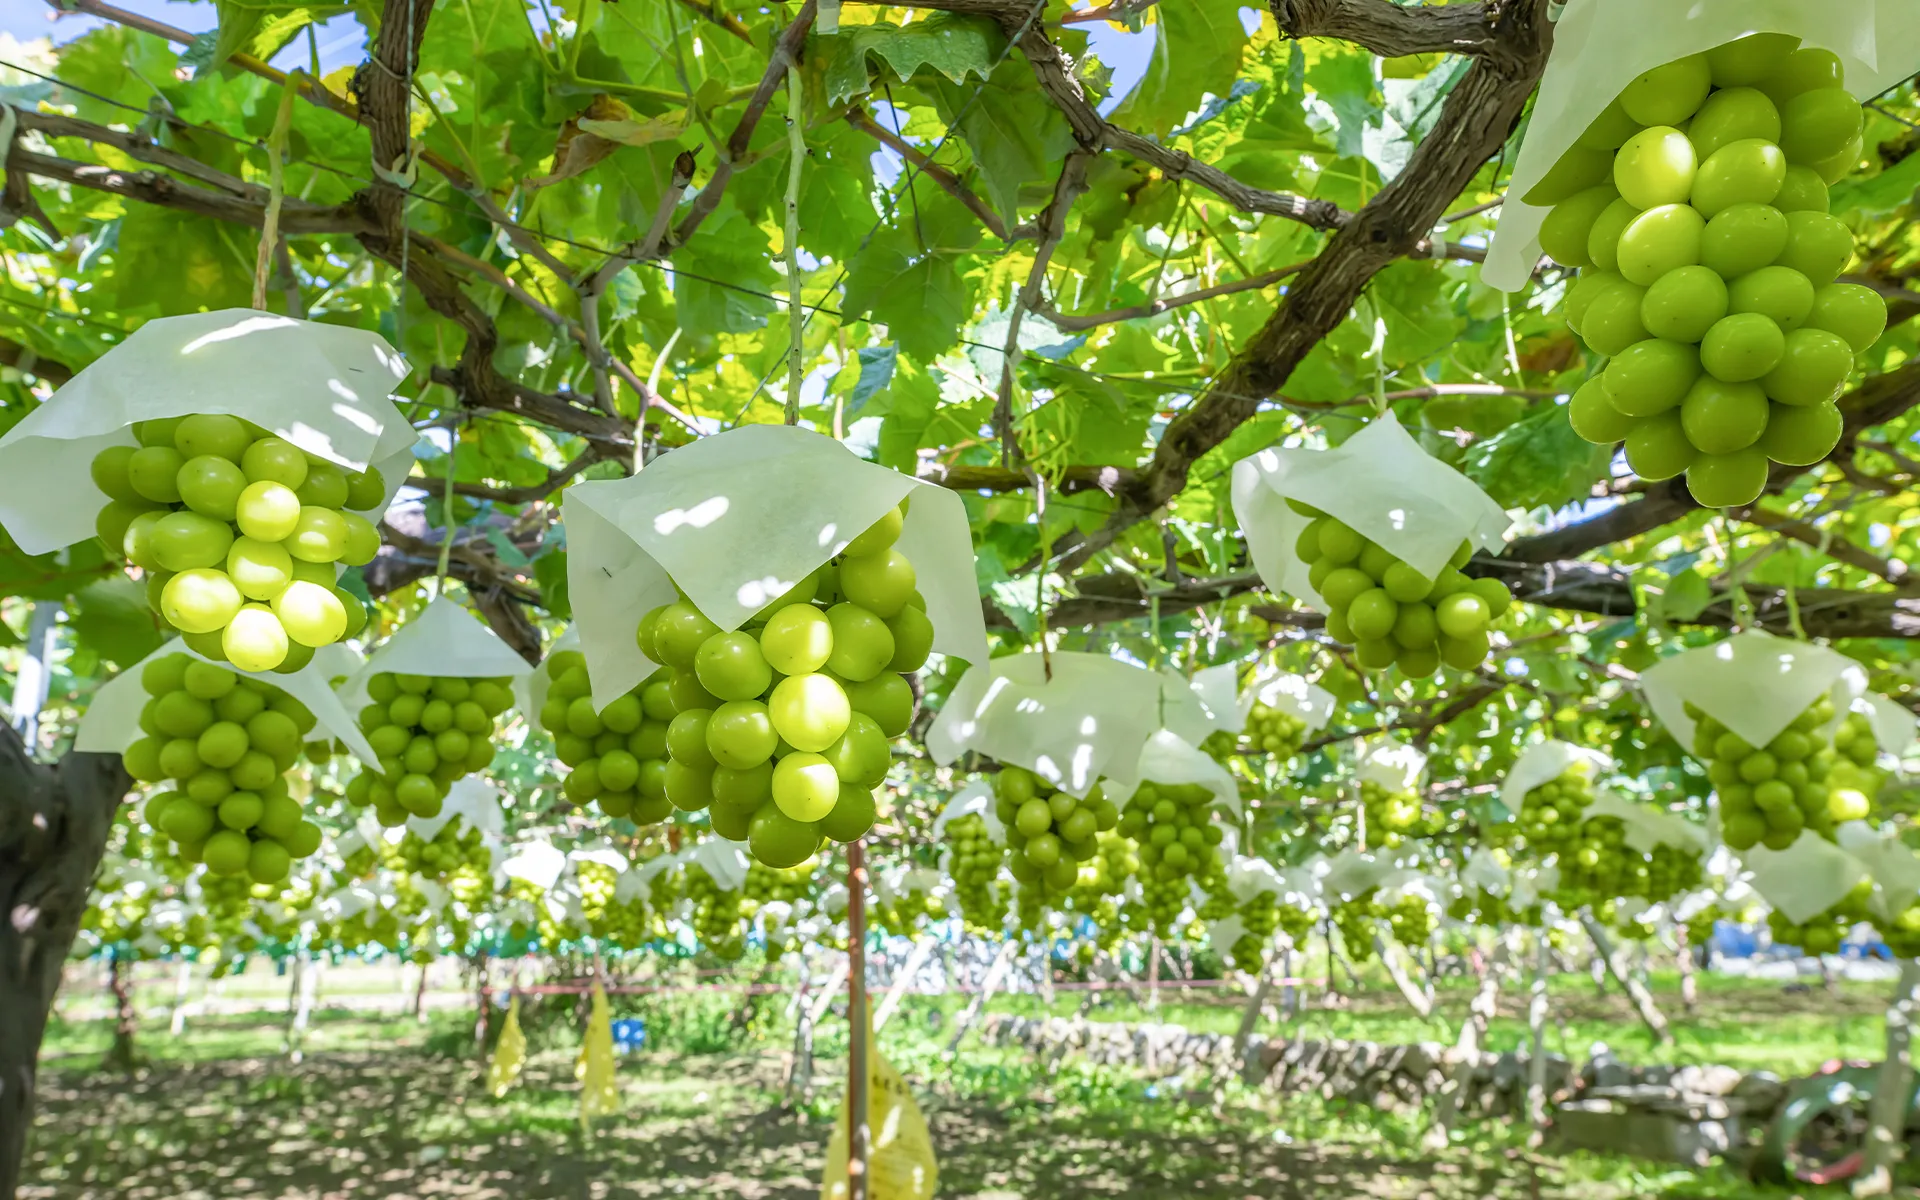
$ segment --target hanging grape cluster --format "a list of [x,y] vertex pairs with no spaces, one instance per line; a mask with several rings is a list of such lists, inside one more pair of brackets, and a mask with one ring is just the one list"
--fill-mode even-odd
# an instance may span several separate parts
[[1006,856],[1005,849],[993,840],[983,817],[977,813],[969,813],[946,823],[942,833],[949,847],[948,872],[954,882],[954,894],[967,930],[976,933],[999,933],[1007,914],[1007,897],[995,883]]
[[436,817],[452,784],[467,774],[484,769],[492,762],[494,720],[513,705],[510,680],[422,676],[381,672],[368,681],[369,702],[358,715],[357,722],[380,761],[380,771],[362,772],[347,785],[346,796],[354,805],[372,805],[376,819],[388,829],[404,824],[408,816]]
[[240,418],[218,413],[137,422],[131,427],[138,446],[110,446],[95,456],[90,470],[94,484],[110,498],[96,518],[96,533],[107,552],[142,570],[149,606],[198,653],[249,671],[295,671],[311,660],[313,649],[355,634],[366,624],[365,609],[353,595],[336,587],[337,564],[362,565],[373,560],[381,544],[378,530],[356,510],[374,511],[387,499],[379,472],[349,473]]
[[1265,965],[1267,951],[1280,924],[1280,903],[1275,893],[1261,889],[1239,907],[1238,913],[1245,930],[1230,947],[1230,959],[1237,970],[1256,975]]
[[685,869],[682,883],[686,896],[692,903],[692,928],[698,938],[715,956],[725,961],[735,961],[744,954],[745,897],[739,889],[723,889],[699,863],[690,863]]
[[1824,459],[1839,439],[1844,422],[1835,402],[1855,361],[1885,331],[1886,303],[1868,287],[1835,282],[1853,254],[1852,232],[1829,212],[1828,188],[1860,163],[1863,108],[1845,89],[1839,57],[1781,34],[1757,34],[1663,65],[1633,80],[1526,199],[1554,206],[1541,230],[1541,245],[1557,262],[1584,270],[1567,299],[1568,324],[1609,363],[1573,396],[1569,410],[1575,432],[1600,445],[1624,441],[1628,464],[1646,481],[1686,475],[1689,491],[1707,508],[1748,505],[1762,494],[1772,461],[1801,467]]
[[1004,826],[1010,854],[1008,866],[1024,895],[1033,897],[1032,903],[1057,903],[1079,879],[1079,865],[1097,854],[1097,834],[1115,828],[1120,815],[1097,782],[1084,798],[1073,797],[1025,768],[1006,766],[996,775],[994,786],[996,815]]
[[428,840],[409,830],[396,845],[399,868],[406,874],[415,874],[448,887],[453,896],[470,910],[475,910],[490,897],[492,889],[491,869],[492,856],[481,831],[468,823],[456,819],[448,821]]
[[1506,585],[1495,579],[1470,579],[1460,572],[1472,556],[1472,544],[1463,541],[1439,575],[1430,579],[1345,523],[1295,500],[1287,504],[1309,520],[1295,543],[1296,556],[1309,567],[1309,582],[1327,605],[1326,632],[1338,642],[1354,646],[1356,661],[1368,671],[1396,666],[1412,679],[1432,676],[1443,664],[1462,671],[1476,669],[1490,653],[1489,628],[1512,608],[1512,597]]
[[1855,925],[1873,920],[1869,905],[1872,894],[1872,880],[1863,878],[1839,903],[1801,923],[1792,922],[1776,909],[1769,913],[1768,924],[1774,942],[1778,945],[1795,946],[1812,955],[1835,954]]
[[1368,847],[1397,847],[1404,838],[1430,836],[1439,830],[1439,816],[1426,812],[1420,794],[1410,789],[1393,789],[1372,778],[1361,781],[1360,790]]
[[656,675],[596,712],[584,655],[574,649],[553,653],[543,665],[550,683],[536,720],[554,739],[557,759],[571,769],[561,790],[577,806],[597,802],[606,815],[644,825],[663,821],[674,811],[665,789],[667,723],[674,715],[665,680]]
[[1270,754],[1283,761],[1298,756],[1306,731],[1306,722],[1294,713],[1256,701],[1249,711],[1244,730],[1244,737],[1254,750]]
[[1523,909],[1515,909],[1511,903],[1511,897],[1491,892],[1482,887],[1475,886],[1464,890],[1450,901],[1447,907],[1447,916],[1452,920],[1471,923],[1486,928],[1495,928],[1513,925],[1539,926],[1543,919],[1543,908],[1538,902]]
[[303,819],[302,806],[290,795],[284,773],[298,761],[304,733],[316,724],[312,713],[297,699],[259,679],[239,675],[228,668],[175,653],[146,663],[140,681],[149,698],[138,719],[143,735],[122,756],[129,775],[144,783],[172,782],[174,788],[153,794],[143,809],[147,824],[170,835],[180,856],[223,876],[245,873],[260,884],[284,881],[294,860],[311,856],[322,842],[319,826]]
[[891,740],[907,731],[916,701],[905,676],[924,666],[935,636],[910,561],[894,547],[904,522],[904,503],[850,542],[843,552],[758,613],[741,629],[724,633],[686,598],[649,611],[638,624],[638,644],[648,658],[666,665],[666,694],[672,703],[665,782],[667,798],[682,811],[707,810],[717,834],[747,844],[753,857],[771,866],[795,866],[815,853],[824,839],[851,843],[875,822],[873,790],[884,781],[891,764]]
[[1585,812],[1593,801],[1592,780],[1586,770],[1571,766],[1555,778],[1530,789],[1525,795],[1516,821],[1493,825],[1489,831],[1491,840],[1502,842],[1517,834],[1525,839],[1527,848],[1541,860],[1558,853],[1564,859],[1579,839]]
[[1837,757],[1823,728],[1833,720],[1835,710],[1830,697],[1818,698],[1766,746],[1756,748],[1695,706],[1687,704],[1687,713],[1696,723],[1692,750],[1704,763],[1719,800],[1723,839],[1732,850],[1744,851],[1759,843],[1779,851],[1791,846],[1804,828],[1831,839],[1835,823],[1827,781]]
[[1149,781],[1140,784],[1119,818],[1119,832],[1137,842],[1140,864],[1158,882],[1171,882],[1208,874],[1219,861],[1217,848],[1224,839],[1224,829],[1211,819],[1215,794],[1200,784],[1160,784]]
[[1404,946],[1425,946],[1437,925],[1433,908],[1424,895],[1405,889],[1390,901],[1382,898],[1377,888],[1370,888],[1351,899],[1333,906],[1331,914],[1335,926],[1339,929],[1349,957],[1357,963],[1366,961],[1374,952],[1373,939],[1378,930],[1378,921],[1385,920],[1394,939]]

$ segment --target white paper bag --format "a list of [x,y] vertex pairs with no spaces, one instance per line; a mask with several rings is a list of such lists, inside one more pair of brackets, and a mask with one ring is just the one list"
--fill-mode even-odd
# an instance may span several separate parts
[[736,628],[829,559],[910,494],[913,500],[896,548],[912,562],[934,631],[933,650],[977,664],[986,662],[987,649],[966,510],[958,494],[859,459],[839,441],[796,427],[752,424],[701,439],[664,456],[627,479],[579,483],[566,490],[562,514],[569,539],[568,587],[582,641],[592,663],[594,706],[604,708],[655,669],[635,643],[637,623],[649,609],[675,600],[674,583],[722,631]]
[[1773,851],[1757,844],[1742,855],[1751,875],[1751,886],[1768,904],[1798,925],[1838,904],[1869,873],[1857,858],[1839,846],[1805,830],[1785,851]]
[[504,818],[495,787],[479,776],[467,775],[452,784],[438,814],[433,817],[410,816],[404,827],[424,841],[432,841],[442,829],[458,819],[484,834],[500,834],[504,832]]
[[[537,714],[544,705],[552,680],[545,668],[546,659],[542,664],[525,674],[516,676],[513,685],[516,702],[530,724],[537,722]],[[562,651],[581,648],[576,625],[569,625],[554,642],[547,654],[548,660]]]
[[694,846],[688,860],[689,864],[702,866],[719,889],[723,891],[737,891],[744,883],[750,863],[738,844],[715,836]]
[[1167,671],[1155,672],[1102,655],[1076,652],[1052,653],[1052,679],[1047,679],[1042,654],[1011,655],[968,668],[929,728],[925,744],[936,762],[946,766],[970,749],[995,760],[1027,768],[1073,796],[1082,797],[1103,777],[1112,781],[1117,796],[1130,795],[1140,781],[1137,772],[1140,751],[1154,732],[1164,727],[1191,743],[1204,739],[1210,728],[1204,709],[1183,678]]
[[942,841],[945,829],[952,822],[968,815],[980,815],[993,843],[1005,845],[1005,829],[995,813],[995,797],[992,783],[985,780],[976,780],[954,793],[936,816],[932,829],[932,838],[937,842]]
[[1209,944],[1214,951],[1225,961],[1229,962],[1233,946],[1247,932],[1242,917],[1236,912],[1214,921],[1208,922],[1206,928]]
[[1329,692],[1301,676],[1284,672],[1272,663],[1262,663],[1256,670],[1239,699],[1243,722],[1255,704],[1263,704],[1270,708],[1289,714],[1301,720],[1307,733],[1313,733],[1325,728],[1331,718],[1336,698]]
[[1190,681],[1191,689],[1205,711],[1206,717],[1211,728],[1238,734],[1244,729],[1246,712],[1240,701],[1238,693],[1238,666],[1228,662],[1196,671]]
[[531,673],[532,667],[500,639],[488,624],[457,602],[441,595],[373,651],[350,685],[355,707],[366,703],[367,685],[374,675],[386,673],[441,677],[493,678],[506,677],[512,682]]
[[409,370],[398,354],[373,332],[239,308],[151,320],[81,372],[0,438],[0,522],[25,553],[38,555],[93,537],[96,514],[109,500],[91,481],[91,460],[109,445],[136,445],[129,426],[138,421],[196,414],[228,414],[245,418],[302,449],[353,471],[379,468],[390,501],[410,472],[415,432],[387,396]]
[[1414,790],[1427,762],[1427,755],[1409,745],[1389,740],[1363,744],[1357,753],[1356,775],[1363,782],[1372,782],[1390,792],[1404,792]]
[[1625,829],[1625,842],[1633,850],[1650,853],[1656,845],[1666,845],[1685,851],[1704,854],[1709,844],[1707,830],[1675,814],[1663,811],[1651,805],[1637,803],[1611,790],[1598,792],[1586,811],[1586,817],[1612,817],[1621,821]]
[[1913,745],[1916,735],[1916,717],[1914,713],[1889,697],[1868,693],[1854,700],[1853,709],[1866,715],[1873,728],[1877,746],[1882,753],[1900,760]]
[[1502,783],[1498,798],[1509,813],[1519,814],[1525,795],[1535,788],[1556,779],[1570,768],[1579,767],[1590,781],[1611,772],[1614,765],[1611,757],[1599,750],[1576,746],[1562,741],[1550,739],[1527,746],[1518,757]]
[[1328,869],[1320,880],[1324,895],[1330,899],[1353,899],[1377,887],[1398,868],[1393,859],[1384,856],[1348,850],[1344,850],[1328,862]]
[[[1691,752],[1695,722],[1685,713],[1689,701],[1750,744],[1762,747],[1787,728],[1808,706],[1846,682],[1844,677],[1857,666],[1852,659],[1824,647],[1783,638],[1759,631],[1746,631],[1725,640],[1675,654],[1641,673],[1641,687],[1656,715],[1680,744]],[[1847,710],[1852,696],[1836,693],[1836,719]]]
[[1502,864],[1494,853],[1485,847],[1478,847],[1470,855],[1460,872],[1461,884],[1498,896],[1505,896],[1511,889],[1512,877],[1507,867]]
[[549,841],[529,841],[518,845],[514,854],[502,863],[500,870],[505,877],[530,883],[541,892],[551,891],[567,866],[567,856]]
[[[150,698],[142,686],[141,677],[145,664],[181,652],[201,662],[210,662],[176,637],[102,686],[95,693],[76,735],[75,750],[119,754],[143,735],[138,725],[140,712]],[[286,674],[244,672],[226,663],[214,664],[276,687],[304,704],[316,718],[316,728],[342,742],[361,763],[376,770],[380,761],[325,678],[312,661],[298,671]]]
[[1866,101],[1920,70],[1920,19],[1911,0],[1586,0],[1569,0],[1555,27],[1554,43],[1481,276],[1488,285],[1511,293],[1525,288],[1541,253],[1539,230],[1551,208],[1528,205],[1521,198],[1538,184],[1578,138],[1633,79],[1651,69],[1759,31],[1797,35],[1806,46],[1830,49],[1843,61],[1847,90]]
[[1326,604],[1308,582],[1308,565],[1297,557],[1294,544],[1309,521],[1284,503],[1292,497],[1344,522],[1430,579],[1438,575],[1464,540],[1486,550],[1499,550],[1510,521],[1503,509],[1468,478],[1425,452],[1390,412],[1376,418],[1341,446],[1329,450],[1268,448],[1234,464],[1231,499],[1257,571],[1270,590],[1287,593],[1323,611]]
[[1215,803],[1228,809],[1237,821],[1243,812],[1237,783],[1224,767],[1207,754],[1168,730],[1160,730],[1151,735],[1141,750],[1135,771],[1136,787],[1122,791],[1116,788],[1108,797],[1120,805],[1136,791],[1139,783],[1182,785],[1193,784],[1203,787],[1213,794]]
[[1856,859],[1875,881],[1875,891],[1871,906],[1881,918],[1891,920],[1911,905],[1920,892],[1920,858],[1891,830],[1876,830],[1864,821],[1843,822],[1836,831],[1837,843]]

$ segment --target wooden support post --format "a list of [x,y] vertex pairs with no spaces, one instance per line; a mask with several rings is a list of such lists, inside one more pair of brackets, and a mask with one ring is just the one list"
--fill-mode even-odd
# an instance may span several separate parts
[[[1290,1022],[1297,1017],[1300,1005],[1300,986],[1288,981],[1282,988],[1281,1011],[1284,1020]],[[1293,977],[1293,951],[1290,947],[1282,951],[1281,968],[1282,976],[1291,981]],[[1302,958],[1304,963],[1305,956],[1303,952]]]
[[1548,983],[1550,952],[1547,930],[1543,927],[1536,932],[1535,960],[1529,1011],[1530,1052],[1527,1095],[1528,1117],[1531,1128],[1530,1145],[1537,1147],[1543,1141],[1546,1118],[1545,1079],[1546,1075],[1545,1028],[1548,1009]]
[[1690,1017],[1696,1014],[1698,1006],[1698,993],[1695,958],[1686,923],[1676,921],[1674,928],[1676,951],[1676,960],[1680,978],[1681,999],[1684,1012]]
[[1496,1014],[1501,973],[1508,959],[1508,940],[1503,936],[1497,943],[1492,959],[1482,965],[1479,986],[1455,1044],[1453,1066],[1436,1108],[1434,1120],[1423,1139],[1423,1146],[1430,1152],[1436,1152],[1449,1146],[1451,1132],[1461,1117],[1481,1047],[1486,1039],[1490,1022]]
[[991,963],[980,990],[970,1002],[957,1021],[955,1030],[942,1056],[952,1062],[962,1042],[1011,965],[1019,943],[1009,936],[1004,942]]
[[1161,955],[1161,942],[1155,934],[1150,941],[1147,1009],[1156,1011],[1159,1005],[1158,988]]
[[932,937],[922,937],[915,940],[903,965],[896,973],[893,981],[875,1013],[873,1027],[876,1034],[883,1028],[901,1002],[913,979],[936,944]]
[[1397,947],[1376,931],[1373,938],[1374,947],[1377,956],[1398,990],[1422,1020],[1432,1017],[1433,997],[1430,985],[1424,990],[1415,986],[1405,967],[1394,952]]
[[170,1027],[170,1035],[178,1037],[184,1033],[186,1021],[186,1004],[192,978],[193,964],[183,956],[177,962],[174,997],[171,1014]]
[[1590,913],[1582,913],[1580,920],[1593,943],[1598,959],[1629,999],[1643,1023],[1660,1044],[1672,1043],[1673,1038],[1664,1018],[1657,1008],[1650,993],[1642,982],[1631,975],[1619,958],[1605,930]]
[[868,1061],[870,1018],[867,999],[865,954],[867,873],[862,842],[857,839],[848,845],[848,981],[850,1037],[848,1096],[849,1115],[847,1200],[868,1200],[869,1092]]
[[1247,1047],[1272,988],[1277,965],[1276,960],[1269,957],[1259,974],[1243,1012],[1234,1038],[1232,1055],[1235,1062],[1241,1062],[1244,1058]]
[[1856,1177],[1852,1194],[1859,1198],[1891,1195],[1894,1187],[1893,1171],[1905,1152],[1905,1126],[1914,1088],[1911,1037],[1916,1008],[1920,1008],[1920,961],[1908,960],[1901,963],[1901,974],[1886,1014],[1886,1050],[1869,1109],[1869,1126],[1860,1174]]

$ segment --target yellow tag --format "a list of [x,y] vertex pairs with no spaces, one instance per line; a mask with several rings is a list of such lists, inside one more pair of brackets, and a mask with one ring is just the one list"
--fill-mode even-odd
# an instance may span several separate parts
[[[937,1164],[926,1122],[903,1078],[874,1046],[868,1030],[868,1195],[871,1200],[931,1200],[937,1184]],[[820,1200],[844,1200],[848,1193],[847,1157],[850,1104],[844,1095],[832,1137],[829,1142]]]
[[592,987],[590,1016],[576,1067],[576,1077],[582,1084],[580,1115],[583,1128],[589,1128],[591,1118],[613,1115],[619,1111],[619,1096],[615,1073],[610,1011],[603,988],[597,981]]
[[497,1042],[495,1051],[489,1067],[487,1085],[489,1093],[497,1099],[503,1097],[518,1080],[526,1060],[526,1039],[521,1029],[518,1015],[519,998],[516,992],[511,998],[505,1022]]

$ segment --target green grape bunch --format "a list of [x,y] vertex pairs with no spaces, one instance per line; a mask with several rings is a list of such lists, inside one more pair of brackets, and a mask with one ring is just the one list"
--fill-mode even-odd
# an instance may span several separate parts
[[349,473],[240,418],[220,413],[135,422],[130,429],[138,445],[106,447],[91,462],[91,480],[109,498],[96,517],[96,534],[109,555],[141,570],[148,605],[199,654],[250,672],[298,670],[311,660],[314,649],[359,633],[368,618],[361,601],[336,585],[339,565],[362,566],[375,558],[381,542],[376,526],[359,512],[376,510],[386,502],[386,487],[377,470]]
[[1592,779],[1587,771],[1574,767],[1564,771],[1558,776],[1529,790],[1525,795],[1516,822],[1504,828],[1522,834],[1529,850],[1542,859],[1558,854],[1564,859],[1578,843],[1585,811],[1593,802]]
[[746,844],[754,858],[776,868],[794,866],[813,856],[827,839],[846,844],[864,835],[877,819],[873,791],[884,782],[891,765],[891,740],[907,732],[917,703],[907,676],[924,666],[935,636],[911,561],[895,547],[907,508],[905,501],[736,631],[723,632],[686,598],[648,611],[639,622],[636,641],[649,659],[664,664],[658,685],[671,708],[664,794],[681,811],[707,811],[716,834]]
[[609,703],[604,710],[595,711],[585,656],[575,649],[553,653],[543,665],[550,684],[536,718],[541,728],[553,736],[558,760],[570,769],[561,789],[568,800],[579,806],[597,802],[608,818],[626,818],[641,826],[664,821],[674,810],[666,795],[667,732],[673,709],[664,680],[657,675]]
[[410,829],[395,846],[401,870],[448,887],[454,897],[471,910],[484,902],[491,889],[492,852],[485,843],[482,831],[465,822],[456,820],[445,823],[430,839],[424,839]]
[[994,841],[983,817],[977,813],[968,813],[946,823],[941,833],[948,846],[948,871],[954,882],[954,895],[966,928],[975,933],[999,933],[1006,919],[1008,898],[995,884],[1006,857],[1005,847]]
[[691,862],[684,870],[682,883],[687,897],[692,902],[692,926],[697,938],[722,961],[736,961],[744,952],[744,933],[747,918],[746,898],[740,889],[722,889],[703,865]]
[[1559,854],[1556,863],[1559,873],[1557,885],[1552,894],[1561,907],[1569,911],[1633,894],[1635,882],[1645,871],[1644,857],[1626,845],[1626,826],[1617,817],[1603,816],[1583,820],[1575,831],[1575,837]]
[[1860,164],[1863,108],[1844,87],[1839,57],[1782,34],[1761,33],[1667,63],[1633,80],[1525,199],[1552,208],[1541,229],[1541,246],[1554,261],[1583,271],[1567,296],[1567,323],[1607,364],[1570,399],[1569,413],[1575,433],[1595,444],[1624,443],[1628,466],[1648,482],[1684,475],[1693,498],[1709,509],[1750,504],[1763,493],[1772,462],[1805,467],[1828,456],[1843,431],[1837,400],[1857,356],[1878,341],[1888,321],[1885,301],[1869,287],[1836,281],[1853,254],[1853,232],[1830,212],[1829,188]]
[[[1690,703],[1686,714],[1697,722],[1691,748],[1704,763],[1719,800],[1723,839],[1732,850],[1744,851],[1758,844],[1784,851],[1806,828],[1831,840],[1835,823],[1827,780],[1837,760],[1832,744],[1822,731],[1836,714],[1831,697],[1822,696],[1795,718],[1791,724],[1764,747],[1754,747]],[[1851,820],[1855,799],[1848,796],[1844,801]]]
[[[1846,937],[1856,925],[1873,920],[1869,905],[1873,887],[1871,879],[1863,879],[1833,907],[1800,923],[1791,922],[1777,909],[1769,913],[1768,924],[1774,941],[1779,944],[1796,946],[1813,955],[1835,954]],[[1899,928],[1898,921],[1889,923]]]
[[1200,784],[1165,784],[1148,781],[1141,783],[1119,816],[1119,833],[1137,842],[1140,865],[1156,881],[1171,882],[1208,874],[1220,866],[1219,850],[1226,831],[1211,818],[1216,794]]
[[1373,779],[1363,779],[1360,786],[1361,800],[1369,846],[1392,848],[1399,846],[1404,838],[1432,836],[1440,830],[1440,814],[1427,812],[1418,793],[1409,789],[1392,789]]
[[1370,888],[1359,895],[1332,905],[1329,913],[1333,925],[1339,932],[1348,957],[1356,966],[1369,961],[1375,953],[1374,938],[1377,932],[1377,921],[1386,914],[1385,907],[1376,900],[1375,889]]
[[358,713],[357,722],[380,761],[380,770],[361,772],[346,786],[347,800],[358,806],[372,805],[376,819],[388,829],[404,824],[408,816],[436,817],[453,783],[468,774],[485,769],[493,761],[495,720],[514,703],[509,679],[498,678],[435,677],[380,672],[368,680],[369,703]]
[[1244,930],[1230,948],[1229,957],[1237,970],[1256,975],[1265,965],[1267,951],[1280,925],[1280,905],[1278,897],[1272,891],[1260,890],[1240,905],[1238,911]]
[[1883,785],[1886,773],[1877,767],[1878,750],[1877,737],[1869,718],[1861,712],[1849,712],[1835,729],[1832,738],[1835,761],[1827,780],[1829,795],[1829,815],[1835,823],[1854,820],[1867,820],[1873,813],[1873,801]]
[[1305,720],[1291,712],[1256,701],[1249,710],[1243,736],[1252,747],[1285,761],[1297,756],[1304,739],[1307,727]]
[[1006,831],[1009,871],[1034,903],[1060,901],[1080,878],[1080,865],[1098,854],[1098,834],[1116,828],[1120,814],[1097,782],[1083,799],[1058,790],[1041,776],[1018,766],[1004,766],[994,780],[996,815]]
[[122,758],[129,775],[144,783],[172,782],[172,788],[154,793],[142,810],[148,826],[167,833],[183,860],[204,863],[215,875],[246,875],[262,885],[285,881],[295,860],[314,855],[323,840],[319,826],[305,819],[302,807],[290,794],[285,774],[299,760],[303,735],[315,726],[315,717],[298,699],[262,680],[238,674],[227,667],[177,653],[147,662],[140,681],[149,698],[139,716],[143,736],[128,747]]
[[1343,522],[1291,498],[1288,507],[1309,519],[1295,542],[1295,555],[1309,567],[1308,581],[1327,605],[1326,632],[1338,642],[1355,647],[1355,658],[1366,671],[1397,667],[1407,678],[1429,678],[1443,665],[1470,672],[1485,661],[1491,649],[1489,629],[1512,609],[1512,596],[1505,584],[1495,579],[1470,579],[1460,572],[1474,553],[1470,542],[1463,541],[1436,577],[1429,578]]

